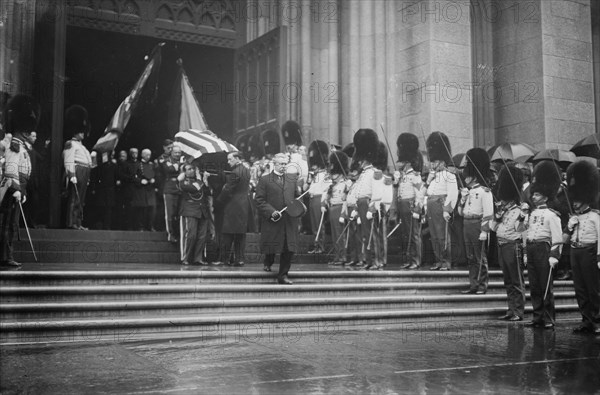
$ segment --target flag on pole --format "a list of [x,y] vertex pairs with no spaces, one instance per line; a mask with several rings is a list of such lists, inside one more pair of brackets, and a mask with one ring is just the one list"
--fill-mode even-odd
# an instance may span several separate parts
[[235,146],[219,138],[213,133],[209,131],[203,131],[192,129],[181,131],[175,135],[175,141],[177,141],[181,144],[183,152],[195,158],[196,159],[205,154],[221,152],[237,152],[238,150]]
[[181,106],[179,129],[178,131],[191,129],[200,130],[208,130],[208,127],[195,97],[187,76],[182,65],[180,68]]
[[119,106],[105,130],[103,136],[99,138],[92,150],[102,152],[109,152],[114,150],[131,117],[131,115],[138,101],[142,91],[146,83],[150,76],[154,71],[159,69],[161,58],[161,48],[166,43],[159,43],[153,50],[144,70],[131,91]]

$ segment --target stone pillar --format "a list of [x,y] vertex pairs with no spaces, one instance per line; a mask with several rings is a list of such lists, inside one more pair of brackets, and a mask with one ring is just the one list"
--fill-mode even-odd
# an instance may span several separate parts
[[311,60],[312,56],[311,37],[311,0],[301,0],[301,39],[300,43],[301,53],[301,81],[302,93],[300,99],[300,124],[302,128],[303,142],[308,145],[312,139],[312,107],[310,90],[312,85],[312,73]]
[[[327,4],[327,15],[326,24],[328,32],[328,41],[322,58],[327,64],[328,78],[326,82],[321,88],[321,92],[324,96],[322,102],[322,107],[325,111],[327,118],[328,137],[330,142],[336,144],[340,144],[342,139],[339,121],[340,112],[339,99],[340,84],[339,77],[339,41],[338,37],[339,31],[339,25],[338,21],[340,10],[339,2],[331,2]],[[335,13],[330,17],[330,12]]]

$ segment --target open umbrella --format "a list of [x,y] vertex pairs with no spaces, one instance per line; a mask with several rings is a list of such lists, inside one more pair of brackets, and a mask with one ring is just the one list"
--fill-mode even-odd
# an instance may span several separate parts
[[582,156],[593,157],[600,160],[600,133],[596,133],[589,136],[579,141],[572,147],[570,151],[574,153],[578,156]]
[[226,153],[233,152],[237,152],[238,150],[235,146],[219,138],[213,133],[209,131],[203,131],[191,129],[178,132],[175,136],[175,141],[177,141],[181,144],[183,152],[197,159],[203,155],[217,153],[221,152]]
[[491,148],[487,151],[491,161],[502,161],[502,159],[507,160],[516,160],[516,158],[526,156],[531,156],[536,154],[537,150],[533,147],[527,144],[521,143],[502,143],[504,144],[497,145]]
[[546,149],[536,154],[531,160],[534,164],[540,161],[545,160],[552,160],[558,163],[562,170],[566,170],[567,167],[576,160],[576,156],[573,152],[564,150],[556,149]]

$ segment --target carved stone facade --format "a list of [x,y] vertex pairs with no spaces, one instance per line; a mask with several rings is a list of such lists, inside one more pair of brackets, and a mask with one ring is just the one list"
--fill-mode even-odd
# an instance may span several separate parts
[[235,1],[225,0],[184,0],[180,1],[166,0],[90,0],[84,1],[74,0],[67,3],[67,24],[75,26],[131,34],[136,34],[171,40],[219,47],[232,48],[237,46],[236,10]]

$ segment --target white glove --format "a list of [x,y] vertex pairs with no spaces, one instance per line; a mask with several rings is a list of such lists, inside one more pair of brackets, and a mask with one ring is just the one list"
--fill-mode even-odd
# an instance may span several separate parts
[[369,211],[367,211],[366,215],[366,219],[369,220],[373,219],[373,213]]
[[22,204],[26,204],[24,203],[28,200],[27,199],[26,195],[23,195],[22,198]]
[[572,231],[579,222],[579,220],[578,216],[574,215],[570,217],[568,223],[568,227],[569,231]]
[[21,201],[22,196],[20,191],[15,191],[12,196],[18,201]]
[[488,232],[482,231],[479,236],[479,240],[482,241],[484,241],[488,239]]
[[180,173],[177,178],[178,181],[183,181],[185,179],[185,175],[184,173]]
[[362,222],[360,217],[358,217],[357,220],[357,225],[361,225]]
[[155,180],[153,177],[149,182],[152,184],[156,183],[155,182]]
[[324,213],[328,210],[327,209],[325,206],[321,206],[321,212]]
[[117,186],[120,186],[121,185],[121,181],[119,180],[117,180],[116,183]]
[[394,181],[398,182],[400,180],[401,176],[401,175],[400,171],[396,170],[394,173],[393,178],[394,176]]
[[520,209],[522,213],[523,216],[528,214],[530,209],[530,208],[529,204],[524,202],[524,203],[521,204]]
[[413,212],[412,214],[412,218],[417,219],[421,218],[420,217],[420,216],[417,212]]
[[340,217],[338,221],[339,221],[340,224],[344,224],[345,223],[345,219],[344,217]]
[[446,222],[449,222],[450,221],[451,217],[450,213],[444,211],[443,213],[443,217]]
[[148,180],[144,179],[142,179],[141,182],[142,185],[146,185],[148,184]]
[[549,264],[551,268],[554,268],[558,263],[558,259],[553,257],[550,257],[549,260]]
[[74,184],[77,184],[77,178],[74,176],[70,178],[70,182]]
[[358,213],[356,210],[353,210],[351,213],[350,218],[353,219],[357,217]]

